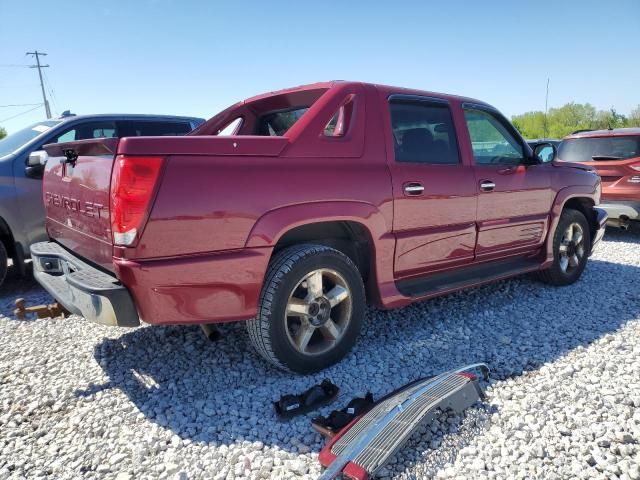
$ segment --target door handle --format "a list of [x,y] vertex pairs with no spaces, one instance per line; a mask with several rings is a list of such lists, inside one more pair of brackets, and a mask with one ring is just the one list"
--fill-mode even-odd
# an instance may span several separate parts
[[419,196],[423,194],[425,189],[423,185],[421,183],[417,182],[409,182],[404,185],[403,189],[406,196]]
[[482,180],[480,183],[480,187],[481,191],[486,192],[490,192],[494,190],[496,185],[493,181],[487,180]]

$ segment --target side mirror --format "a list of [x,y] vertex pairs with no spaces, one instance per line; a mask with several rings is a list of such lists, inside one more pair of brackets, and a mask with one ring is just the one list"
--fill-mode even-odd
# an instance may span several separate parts
[[556,146],[551,143],[543,142],[535,145],[533,150],[534,156],[540,163],[550,163],[556,158],[557,152]]
[[30,153],[27,162],[27,166],[30,167],[45,165],[48,159],[48,155],[46,151],[42,150],[38,150]]
[[39,150],[30,153],[26,161],[25,174],[28,178],[36,179],[40,179],[43,177],[44,167],[46,163],[48,158],[48,154],[43,150]]

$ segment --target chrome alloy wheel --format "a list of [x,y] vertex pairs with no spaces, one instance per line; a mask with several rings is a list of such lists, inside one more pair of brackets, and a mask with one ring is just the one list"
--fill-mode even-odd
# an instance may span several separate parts
[[352,316],[352,297],[350,289],[345,279],[337,271],[326,269],[319,269],[311,272],[300,281],[290,294],[285,313],[285,326],[290,344],[300,353],[306,355],[319,355],[332,349],[339,341],[346,331]]
[[564,273],[568,273],[579,266],[582,259],[585,255],[586,252],[584,244],[584,233],[581,225],[576,222],[572,222],[565,231],[561,240],[559,248],[559,264],[561,269]]

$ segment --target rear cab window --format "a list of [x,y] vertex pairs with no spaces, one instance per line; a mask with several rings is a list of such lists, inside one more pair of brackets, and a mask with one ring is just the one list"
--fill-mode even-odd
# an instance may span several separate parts
[[309,107],[307,106],[301,106],[290,109],[268,113],[260,117],[257,124],[256,135],[263,136],[282,136],[306,113]]
[[640,157],[640,136],[606,136],[602,137],[593,137],[569,138],[562,141],[558,150],[558,161],[573,162],[585,162],[605,160],[623,160]]
[[391,121],[396,162],[421,163],[435,165],[454,165],[460,163],[459,151],[454,126],[450,109],[448,103],[435,100],[415,100],[399,98],[390,100]]

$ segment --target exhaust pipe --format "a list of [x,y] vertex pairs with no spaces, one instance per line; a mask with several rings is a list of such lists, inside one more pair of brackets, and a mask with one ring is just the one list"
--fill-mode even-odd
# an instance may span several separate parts
[[221,334],[219,330],[212,324],[200,324],[201,328],[206,338],[210,341],[214,342],[220,339],[221,338]]
[[628,231],[630,227],[630,221],[628,217],[622,216],[618,218],[611,218],[607,220],[607,225],[608,225],[619,228],[624,231]]

